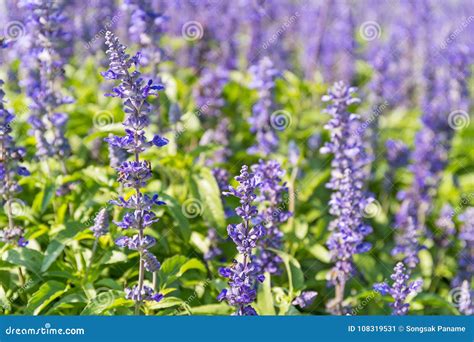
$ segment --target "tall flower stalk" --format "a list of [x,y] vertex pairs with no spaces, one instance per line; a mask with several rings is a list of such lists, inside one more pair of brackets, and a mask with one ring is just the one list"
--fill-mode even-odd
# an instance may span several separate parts
[[409,309],[409,305],[406,301],[407,297],[420,291],[423,284],[421,280],[418,280],[408,283],[410,276],[410,272],[406,270],[406,269],[402,262],[399,262],[394,268],[394,273],[390,276],[394,283],[390,287],[386,282],[375,284],[374,289],[384,295],[389,294],[395,301],[390,305],[393,308],[392,315],[406,315]]
[[423,114],[421,118],[422,127],[415,136],[415,146],[409,168],[414,177],[410,189],[399,193],[401,204],[395,220],[397,230],[395,247],[391,254],[402,256],[407,267],[415,268],[419,262],[418,253],[423,247],[423,239],[426,234],[426,220],[432,209],[432,199],[435,195],[444,170],[447,165],[451,141],[457,128],[456,122],[452,122],[451,115],[456,112],[467,113],[469,106],[469,94],[467,84],[470,74],[468,58],[469,51],[462,46],[454,46],[448,50],[444,59],[440,56],[432,57],[425,67],[425,82],[427,86],[422,103]]
[[145,285],[145,270],[152,273],[158,271],[160,264],[156,258],[149,250],[156,242],[154,238],[145,234],[145,228],[149,227],[158,220],[152,210],[154,206],[165,205],[162,201],[158,200],[158,195],[149,196],[143,193],[142,189],[152,176],[151,166],[150,162],[141,159],[139,155],[152,146],[162,147],[168,143],[167,139],[156,134],[151,141],[146,138],[144,129],[150,124],[149,116],[152,111],[152,107],[147,101],[148,96],[157,96],[163,86],[154,84],[152,80],[144,81],[138,69],[141,54],[139,52],[131,58],[126,52],[126,47],[119,42],[118,38],[108,31],[106,35],[107,54],[110,61],[110,69],[101,74],[107,79],[119,82],[107,96],[117,97],[122,99],[125,115],[124,125],[126,136],[111,136],[105,139],[110,145],[126,151],[133,156],[133,160],[123,162],[116,169],[119,175],[118,180],[123,187],[134,189],[135,193],[128,199],[121,197],[110,202],[120,207],[133,210],[124,215],[121,221],[115,222],[117,226],[125,230],[135,230],[139,233],[132,236],[122,236],[115,241],[119,247],[126,247],[131,250],[138,251],[140,256],[138,284],[125,290],[127,299],[131,299],[136,302],[135,313],[139,313],[141,304],[145,300],[161,300],[163,296],[150,287]]
[[278,143],[278,137],[272,127],[271,116],[274,109],[274,96],[275,80],[277,72],[273,65],[272,61],[267,57],[260,59],[258,64],[251,67],[250,71],[253,77],[251,87],[258,90],[258,100],[254,105],[252,109],[252,116],[249,120],[251,127],[251,131],[256,137],[256,144],[249,148],[248,151],[251,154],[258,154],[267,155],[277,149]]
[[40,1],[28,0],[21,3],[28,12],[29,51],[23,58],[26,67],[29,71],[24,85],[27,95],[32,99],[31,114],[29,121],[32,127],[32,133],[35,137],[37,150],[35,155],[43,160],[49,157],[57,158],[60,162],[63,174],[67,174],[65,160],[70,154],[70,146],[65,134],[68,117],[66,113],[59,111],[62,106],[72,102],[72,98],[62,95],[58,90],[61,86],[64,71],[63,68],[70,53],[70,45],[71,35],[64,29],[69,21],[63,9],[64,5],[63,1]]
[[464,280],[471,284],[474,276],[474,208],[468,208],[464,213],[460,215],[459,219],[463,222],[459,235],[459,239],[463,244],[462,250],[459,255],[458,264],[459,266],[457,275],[454,279],[452,283],[453,287],[460,287]]
[[331,141],[326,143],[321,149],[321,153],[329,153],[333,154],[331,177],[327,187],[333,191],[330,201],[330,214],[335,217],[329,226],[331,234],[327,243],[330,250],[331,257],[335,264],[329,276],[330,283],[335,286],[336,296],[328,305],[329,311],[336,314],[343,314],[343,303],[345,286],[353,271],[353,255],[366,252],[371,248],[370,243],[364,241],[365,236],[372,232],[372,228],[363,222],[363,212],[367,205],[374,200],[365,193],[365,185],[367,174],[366,166],[370,163],[370,159],[366,156],[364,149],[363,134],[360,129],[361,126],[359,116],[348,111],[348,105],[360,102],[358,98],[353,97],[356,88],[346,86],[343,82],[336,82],[327,95],[323,97],[323,101],[331,102],[327,110],[332,118],[325,127],[331,133]]
[[257,208],[254,204],[256,197],[255,191],[258,186],[258,181],[254,173],[249,172],[248,166],[244,165],[241,170],[240,175],[234,178],[241,184],[236,188],[229,186],[228,191],[224,192],[224,195],[231,195],[240,199],[240,206],[236,208],[236,214],[242,218],[242,222],[238,224],[230,224],[227,229],[228,233],[230,237],[236,245],[239,253],[239,260],[234,260],[232,266],[220,268],[219,272],[223,277],[228,278],[229,288],[223,289],[218,296],[219,301],[226,300],[231,305],[236,307],[236,311],[233,315],[257,315],[256,311],[251,305],[256,298],[256,289],[257,281],[263,282],[264,278],[256,264],[252,260],[252,253],[265,233],[264,227],[258,223],[254,224],[254,219],[258,217],[258,212]]
[[18,183],[17,178],[23,176],[27,176],[30,174],[28,170],[20,164],[26,153],[25,149],[16,146],[13,138],[10,134],[12,130],[11,126],[16,117],[4,107],[5,99],[4,101],[5,94],[2,88],[4,82],[0,79],[0,177],[1,181],[0,186],[0,194],[5,201],[6,213],[8,220],[8,227],[0,231],[2,242],[16,244],[21,247],[27,246],[27,242],[24,237],[24,230],[21,226],[16,225],[14,221],[13,204],[16,194],[21,192],[22,188]]
[[284,195],[288,193],[288,189],[282,179],[285,173],[278,162],[273,160],[266,162],[260,159],[259,163],[252,166],[252,170],[260,183],[259,188],[259,194],[256,199],[257,202],[263,204],[262,209],[259,213],[258,219],[265,229],[266,234],[259,242],[257,253],[254,259],[261,272],[268,272],[271,274],[279,274],[281,270],[282,259],[269,249],[274,249],[278,250],[282,248],[283,240],[283,234],[280,229],[281,224],[288,220],[291,214],[286,208],[284,201]]

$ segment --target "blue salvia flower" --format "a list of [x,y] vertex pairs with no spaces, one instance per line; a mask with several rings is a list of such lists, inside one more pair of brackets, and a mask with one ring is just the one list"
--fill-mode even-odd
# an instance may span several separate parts
[[254,105],[252,109],[252,116],[248,119],[251,126],[251,132],[255,134],[257,143],[247,150],[251,154],[258,154],[267,155],[277,149],[278,143],[278,137],[272,127],[271,116],[275,107],[274,98],[275,79],[278,71],[273,67],[273,63],[267,56],[260,60],[258,64],[251,67],[250,71],[253,77],[251,87],[258,90],[258,100]]
[[156,72],[155,67],[162,59],[163,52],[159,46],[160,38],[165,31],[164,25],[168,19],[164,14],[160,13],[153,2],[141,0],[126,0],[124,4],[126,9],[130,12],[129,28],[128,30],[131,41],[139,45],[142,55],[139,63],[144,66],[152,65],[153,69],[152,74],[153,78]]
[[[28,11],[28,18],[27,23],[29,43],[29,52],[23,56],[23,61],[29,72],[24,84],[27,95],[33,100],[30,108],[32,113],[29,122],[32,127],[32,134],[36,137],[37,156],[42,159],[49,157],[56,157],[62,160],[70,154],[70,146],[65,134],[68,117],[66,113],[60,111],[61,106],[72,102],[72,98],[64,96],[57,91],[57,86],[63,78],[63,67],[71,53],[71,36],[65,29],[69,23],[68,17],[64,14],[62,2],[49,0],[44,1],[30,0],[21,1],[22,6]],[[65,164],[62,171],[65,172]]]
[[470,207],[463,213],[458,217],[463,224],[459,233],[459,240],[463,243],[463,247],[458,260],[458,272],[452,283],[452,287],[457,287],[461,286],[462,282],[466,280],[469,284],[472,282],[474,275],[474,208]]
[[17,180],[19,177],[28,176],[29,172],[26,168],[19,165],[26,153],[25,149],[16,146],[13,138],[10,134],[12,130],[11,126],[15,119],[14,115],[4,107],[5,99],[5,94],[3,90],[3,81],[0,79],[0,181],[0,195],[5,201],[6,214],[8,219],[8,227],[0,232],[1,241],[8,243],[16,244],[21,247],[26,246],[27,242],[24,237],[24,230],[21,226],[16,226],[13,218],[12,207],[15,194],[19,193],[22,189]]
[[109,227],[109,218],[107,210],[108,209],[102,208],[98,213],[94,220],[94,225],[90,228],[96,238],[97,238],[104,235],[108,233]]
[[231,155],[231,151],[228,146],[229,144],[229,138],[230,134],[229,129],[229,118],[224,118],[219,120],[216,128],[211,128],[207,129],[200,140],[199,144],[202,145],[214,144],[219,146],[213,153],[211,156],[207,157],[205,161],[206,165],[211,166],[218,164],[225,163],[230,155]]
[[288,189],[282,179],[285,173],[278,162],[273,160],[266,162],[260,159],[259,163],[252,166],[252,170],[259,182],[259,194],[256,199],[257,202],[262,204],[262,208],[256,220],[265,227],[266,234],[259,242],[257,253],[254,258],[254,262],[262,272],[268,272],[271,274],[279,274],[281,270],[282,259],[269,249],[281,249],[283,234],[280,229],[281,224],[287,221],[291,214],[286,208],[284,201],[284,196],[288,193]]
[[208,231],[207,235],[207,239],[209,243],[209,247],[207,251],[205,252],[204,256],[204,260],[208,261],[213,259],[219,256],[223,253],[221,249],[219,247],[219,243],[220,241],[219,236],[217,232],[214,228],[209,228]]
[[348,83],[352,81],[355,69],[355,57],[356,43],[354,31],[355,31],[355,25],[352,13],[352,8],[343,2],[336,1],[330,3],[328,11],[331,19],[326,30],[321,43],[320,62],[325,80],[331,82],[342,80]]
[[234,242],[240,255],[240,261],[234,260],[232,266],[219,269],[219,273],[224,277],[229,279],[229,288],[223,290],[218,296],[219,301],[226,300],[231,305],[236,307],[235,315],[257,315],[256,311],[251,305],[256,298],[256,287],[257,281],[263,282],[264,278],[259,269],[252,261],[252,252],[258,245],[260,239],[264,236],[265,232],[264,227],[260,224],[252,224],[253,220],[258,217],[258,211],[254,203],[256,196],[255,192],[258,186],[258,181],[254,174],[249,171],[248,167],[244,165],[241,170],[240,175],[234,178],[241,184],[236,188],[229,186],[228,191],[224,192],[224,195],[231,195],[240,199],[240,206],[236,208],[236,214],[241,217],[242,222],[238,224],[232,224],[228,226],[227,230],[230,237]]
[[405,166],[409,163],[410,151],[406,144],[399,140],[389,139],[385,142],[387,162],[392,169],[400,168]]
[[225,104],[223,96],[223,89],[229,79],[228,71],[219,67],[217,68],[204,68],[201,73],[197,86],[194,91],[194,95],[196,102],[196,104],[202,114],[207,117],[218,117],[222,116],[222,108]]
[[420,279],[409,283],[407,282],[410,278],[410,273],[405,268],[404,263],[400,262],[394,267],[394,272],[391,276],[393,283],[391,287],[386,282],[374,284],[374,289],[383,295],[389,294],[395,301],[391,304],[390,304],[393,310],[392,315],[406,315],[409,309],[409,305],[406,301],[407,297],[420,291],[423,283]]
[[396,245],[391,254],[398,255],[404,256],[404,262],[408,267],[413,268],[419,263],[418,253],[423,247],[420,241],[426,232],[425,220],[432,209],[432,199],[448,161],[448,156],[452,138],[456,128],[450,120],[449,113],[458,110],[466,112],[468,107],[469,99],[466,83],[470,75],[468,56],[469,50],[462,48],[451,47],[446,58],[435,58],[426,66],[425,75],[426,90],[424,95],[422,108],[423,112],[421,119],[423,126],[415,137],[415,146],[412,156],[412,162],[409,167],[414,176],[412,185],[408,191],[400,193],[398,197],[402,202],[395,221],[398,231],[396,235]]
[[292,302],[293,305],[298,306],[303,309],[310,307],[316,298],[318,294],[317,292],[313,291],[303,291],[300,295],[295,298]]
[[446,247],[450,244],[451,240],[456,233],[455,224],[453,220],[454,214],[454,210],[449,204],[445,204],[442,208],[439,216],[435,223],[437,229],[436,231],[437,233],[434,238],[437,244],[442,247]]
[[[128,157],[128,155],[127,151],[126,151],[121,148],[111,144],[108,145],[109,157],[109,161],[110,165],[112,168],[116,168],[120,166]],[[113,134],[109,134],[109,138],[113,138]]]
[[346,86],[343,82],[336,82],[327,95],[323,97],[323,101],[328,101],[332,103],[327,109],[332,118],[324,127],[331,133],[331,140],[321,148],[321,153],[329,153],[333,154],[331,177],[327,187],[333,191],[330,202],[330,214],[335,217],[328,228],[332,232],[327,243],[335,265],[329,277],[330,282],[336,286],[336,298],[328,306],[331,311],[340,314],[342,313],[342,303],[345,284],[353,271],[353,254],[367,252],[371,247],[370,243],[364,242],[364,238],[372,232],[372,228],[363,222],[363,213],[366,206],[374,200],[366,194],[364,189],[367,175],[366,167],[370,162],[364,151],[363,132],[360,134],[360,120],[358,115],[348,112],[348,105],[360,102],[358,98],[353,97],[356,88]]
[[458,311],[464,315],[471,316],[474,312],[474,305],[472,299],[474,295],[474,291],[471,290],[470,282],[466,280],[462,282],[462,284],[460,289],[458,301]]
[[163,89],[162,85],[154,84],[152,80],[144,81],[138,69],[140,53],[132,57],[126,54],[126,47],[119,42],[118,38],[108,31],[106,35],[107,54],[110,61],[110,69],[101,74],[107,79],[119,81],[119,85],[112,89],[112,93],[106,95],[121,98],[123,102],[125,117],[124,123],[126,136],[111,136],[105,139],[112,146],[132,154],[133,160],[123,162],[116,168],[119,174],[118,180],[125,187],[134,189],[135,193],[128,199],[120,197],[110,203],[132,210],[124,214],[121,221],[115,223],[124,230],[134,230],[138,232],[131,237],[123,236],[116,240],[116,244],[120,247],[124,247],[140,252],[140,267],[138,284],[130,289],[126,289],[126,298],[136,300],[136,312],[138,312],[142,300],[161,300],[162,295],[153,293],[151,289],[144,285],[145,271],[154,272],[159,269],[160,264],[156,258],[149,250],[157,241],[144,233],[145,228],[150,226],[158,220],[152,210],[154,206],[166,204],[159,200],[156,194],[151,197],[143,193],[141,189],[146,186],[148,180],[152,177],[151,166],[148,161],[140,159],[140,154],[152,146],[162,147],[168,143],[167,139],[156,135],[150,141],[146,138],[144,130],[150,123],[149,115],[152,109],[146,98],[150,96],[156,96],[158,91]]

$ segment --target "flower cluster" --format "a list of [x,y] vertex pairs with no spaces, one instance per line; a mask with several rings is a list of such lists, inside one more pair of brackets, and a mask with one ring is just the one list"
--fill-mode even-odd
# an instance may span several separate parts
[[[124,123],[126,136],[110,136],[105,139],[113,148],[128,152],[134,156],[133,161],[123,161],[116,169],[119,175],[118,180],[124,186],[135,190],[135,192],[128,200],[122,197],[110,202],[115,205],[132,210],[124,215],[121,221],[114,223],[119,227],[125,230],[136,230],[137,234],[131,237],[127,236],[118,237],[116,244],[120,247],[125,247],[140,252],[140,267],[138,285],[130,289],[126,289],[126,298],[135,300],[139,305],[142,300],[160,300],[162,295],[153,293],[152,289],[144,285],[145,276],[144,271],[155,272],[160,268],[160,264],[156,258],[149,250],[157,242],[151,237],[144,234],[144,230],[158,220],[152,210],[155,205],[164,205],[165,203],[159,200],[156,194],[151,197],[145,194],[141,190],[152,176],[151,165],[147,160],[140,160],[140,154],[153,145],[160,147],[166,145],[168,141],[163,137],[156,135],[150,141],[146,138],[144,130],[150,123],[149,114],[152,110],[151,106],[147,101],[148,96],[157,95],[157,91],[164,88],[160,85],[154,84],[152,80],[145,82],[138,70],[140,52],[131,57],[125,53],[126,47],[110,32],[106,33],[107,54],[110,60],[110,69],[101,74],[108,80],[119,80],[119,85],[112,89],[112,93],[107,95],[121,98],[123,102],[125,117]],[[136,68],[131,71],[132,64]]]
[[449,245],[452,238],[456,233],[455,223],[453,222],[454,210],[449,204],[445,204],[442,208],[439,216],[435,223],[437,230],[434,232],[437,233],[434,238],[438,246],[445,247]]
[[195,91],[194,95],[196,100],[196,105],[205,116],[212,117],[219,117],[221,114],[221,110],[225,103],[223,96],[223,89],[229,78],[227,71],[221,68],[211,69],[207,68],[202,71],[198,86]]
[[106,234],[107,234],[109,227],[109,218],[108,213],[106,208],[102,208],[98,213],[95,218],[94,221],[94,225],[90,228],[96,238],[97,238]]
[[69,19],[65,14],[63,1],[45,1],[25,0],[20,4],[27,10],[29,15],[27,21],[29,49],[22,59],[29,73],[24,85],[27,95],[33,100],[30,106],[31,112],[29,122],[32,128],[32,133],[36,140],[37,153],[38,158],[56,157],[62,160],[70,154],[70,146],[65,134],[68,117],[66,113],[60,111],[59,107],[73,102],[72,98],[65,96],[58,92],[57,87],[63,77],[64,72],[63,68],[70,53],[70,45],[71,35],[65,29],[69,24]]
[[459,255],[458,264],[459,267],[457,276],[454,279],[452,283],[453,287],[457,287],[461,285],[464,280],[468,281],[469,285],[472,281],[474,276],[474,208],[470,207],[464,213],[460,215],[459,219],[463,222],[459,235],[459,239],[463,242],[463,249]]
[[26,153],[25,149],[21,147],[17,147],[13,138],[10,134],[12,130],[11,126],[16,117],[4,107],[5,99],[5,93],[2,88],[4,82],[0,79],[0,181],[0,195],[5,201],[6,212],[8,219],[8,227],[1,231],[1,241],[8,243],[15,243],[22,248],[28,243],[24,237],[24,230],[21,226],[16,226],[13,219],[12,206],[15,194],[21,191],[21,187],[17,181],[17,177],[26,176],[30,174],[28,170],[19,164],[23,159]]
[[260,240],[265,234],[265,229],[261,224],[252,222],[258,215],[257,207],[253,204],[256,199],[255,191],[259,185],[255,174],[249,172],[248,167],[244,165],[241,170],[240,175],[234,178],[241,184],[236,188],[229,186],[228,191],[224,192],[224,195],[232,195],[240,199],[240,206],[236,208],[236,214],[242,218],[242,223],[229,225],[227,229],[229,235],[236,245],[241,257],[240,261],[234,260],[232,266],[219,269],[219,273],[224,277],[229,279],[229,288],[222,290],[218,297],[218,301],[227,300],[230,305],[237,307],[236,315],[255,315],[257,314],[251,304],[256,298],[256,287],[257,281],[263,282],[264,278],[259,269],[252,261],[252,252],[257,246]]
[[390,167],[394,169],[403,167],[407,165],[409,161],[410,152],[407,146],[401,140],[388,139],[385,144],[386,150],[387,161]]
[[130,11],[130,18],[129,35],[132,41],[133,42],[138,44],[142,53],[142,58],[140,61],[142,65],[148,65],[159,62],[162,58],[162,51],[157,45],[159,42],[159,37],[164,33],[164,26],[168,18],[156,10],[151,2],[132,0],[126,0],[124,3],[125,7]]
[[280,225],[287,221],[291,214],[286,208],[284,201],[284,196],[288,191],[287,185],[281,181],[285,173],[278,162],[273,160],[266,162],[260,159],[259,163],[252,166],[252,170],[259,182],[259,194],[255,200],[262,205],[262,210],[260,210],[257,218],[258,222],[265,227],[266,234],[259,242],[257,253],[254,258],[254,262],[262,272],[268,272],[271,274],[279,274],[282,261],[280,257],[269,249],[281,249],[283,234],[280,229]]
[[207,239],[209,243],[209,247],[205,254],[204,255],[204,260],[209,261],[221,255],[222,255],[222,251],[219,247],[218,245],[220,240],[217,232],[214,228],[210,228],[208,231],[207,235]]
[[448,156],[452,138],[455,131],[450,125],[449,113],[455,110],[467,111],[469,101],[469,95],[465,81],[470,78],[470,70],[468,66],[469,49],[463,46],[455,45],[449,49],[445,49],[446,56],[430,56],[430,61],[425,66],[424,74],[426,90],[422,100],[423,114],[421,118],[423,125],[415,137],[415,146],[412,157],[412,162],[409,168],[413,175],[413,183],[409,190],[399,194],[399,198],[402,202],[399,211],[396,216],[396,226],[399,231],[396,237],[396,245],[392,252],[403,256],[408,267],[414,268],[419,263],[418,253],[423,247],[420,241],[426,232],[425,222],[432,209],[432,199],[435,194],[444,169],[448,162]]
[[251,87],[258,90],[258,100],[252,109],[252,117],[248,119],[251,126],[251,132],[256,135],[256,144],[248,149],[249,154],[259,154],[266,155],[275,151],[278,145],[278,137],[272,128],[271,115],[274,110],[274,97],[275,79],[277,75],[277,71],[274,67],[272,61],[267,57],[260,60],[258,64],[251,67],[250,72],[253,76],[253,80]]
[[393,281],[392,287],[384,282],[373,285],[375,290],[383,295],[389,294],[394,299],[394,303],[390,304],[393,308],[392,315],[406,315],[409,309],[409,304],[405,302],[409,295],[417,293],[421,288],[423,284],[421,280],[418,280],[408,283],[410,276],[409,271],[406,271],[404,264],[400,261],[394,268],[394,273],[390,276]]
[[372,228],[364,223],[362,214],[367,205],[373,200],[364,192],[366,173],[365,168],[370,161],[364,151],[363,134],[359,134],[360,121],[359,116],[348,112],[347,107],[354,103],[358,103],[360,99],[352,97],[356,89],[347,86],[342,82],[336,82],[327,95],[323,97],[323,101],[331,101],[332,105],[328,106],[328,111],[332,118],[325,127],[331,133],[331,141],[326,143],[321,149],[321,153],[331,153],[334,157],[331,163],[331,180],[326,186],[333,190],[330,202],[330,213],[335,217],[328,228],[332,231],[328,244],[332,258],[336,263],[331,273],[330,280],[334,285],[343,287],[353,270],[352,259],[354,254],[366,252],[371,248],[370,243],[364,242],[364,238],[372,232]]

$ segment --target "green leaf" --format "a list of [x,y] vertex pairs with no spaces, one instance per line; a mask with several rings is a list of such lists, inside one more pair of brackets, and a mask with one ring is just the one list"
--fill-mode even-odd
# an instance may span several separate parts
[[195,269],[205,273],[207,272],[206,266],[199,260],[195,258],[188,260],[185,264],[181,266],[177,275],[180,276],[182,275],[189,270]]
[[84,309],[81,313],[81,315],[97,315],[101,314],[108,309],[112,307],[117,299],[121,299],[123,296],[123,291],[110,290],[108,291],[100,292],[96,293],[96,296],[92,298]]
[[166,208],[170,213],[177,225],[181,236],[185,242],[189,241],[191,235],[191,231],[190,226],[188,219],[184,215],[180,203],[174,198],[166,194],[161,194],[162,199],[167,203]]
[[233,308],[224,303],[220,304],[213,304],[194,307],[190,307],[189,309],[192,315],[228,315],[233,312]]
[[304,289],[305,287],[304,279],[304,275],[301,269],[299,262],[292,256],[282,251],[274,249],[268,249],[275,253],[282,258],[284,264],[288,275],[290,297],[294,297],[296,292]]
[[329,252],[323,245],[317,244],[309,248],[309,252],[317,259],[325,263],[329,263],[330,261],[330,256]]
[[151,309],[158,310],[182,305],[185,302],[181,299],[176,297],[166,297],[161,300],[162,301],[152,303],[146,305]]
[[49,205],[50,202],[53,197],[55,192],[55,188],[54,184],[46,184],[43,190],[38,193],[35,198],[32,207],[33,208],[35,212],[44,213]]
[[257,296],[257,308],[260,315],[276,315],[271,287],[271,276],[267,271],[265,274],[265,279],[261,286],[259,286],[259,290]]
[[102,258],[100,260],[99,264],[112,264],[122,262],[126,262],[128,259],[126,254],[120,251],[114,250],[110,250],[106,251]]
[[50,243],[46,249],[41,268],[41,272],[46,272],[56,259],[57,259],[64,249],[68,241],[72,240],[81,230],[79,226],[74,224],[68,224],[65,229],[58,233],[57,237],[52,241]]
[[35,274],[39,275],[43,259],[43,255],[39,252],[35,250],[27,248],[18,248],[20,249],[8,250],[2,257],[3,260],[13,264],[25,267],[28,270],[35,273]]
[[203,210],[202,217],[212,226],[222,233],[225,229],[226,221],[219,188],[214,176],[210,170],[206,168],[202,168],[199,174],[193,175],[194,180],[198,186],[198,190],[201,202],[203,206]]
[[41,285],[38,291],[34,293],[28,302],[26,311],[29,314],[37,315],[53,301],[57,298],[61,296],[66,290],[66,285],[57,281],[51,280]]

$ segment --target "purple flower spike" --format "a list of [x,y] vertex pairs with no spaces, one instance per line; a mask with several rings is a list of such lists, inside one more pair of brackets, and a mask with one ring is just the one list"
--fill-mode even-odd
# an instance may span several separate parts
[[107,209],[103,208],[99,212],[95,218],[94,223],[94,225],[90,228],[92,232],[93,232],[95,237],[99,237],[104,235],[107,234],[109,227],[109,218],[108,214]]
[[14,216],[12,212],[12,206],[18,193],[22,191],[21,187],[18,183],[19,178],[29,175],[29,171],[24,167],[20,165],[25,154],[25,148],[17,147],[13,138],[10,134],[12,132],[11,123],[15,120],[15,116],[5,108],[5,94],[2,87],[4,82],[0,79],[0,181],[0,198],[5,201],[5,212],[8,218],[8,226],[4,229],[0,231],[0,241],[21,247],[25,247],[28,243],[24,237],[24,230],[21,226],[16,226],[14,222]]
[[335,217],[328,228],[332,233],[327,243],[333,260],[335,264],[330,275],[329,281],[336,286],[337,297],[328,307],[331,312],[342,314],[342,305],[344,285],[353,272],[353,255],[370,250],[370,244],[364,241],[365,237],[372,232],[372,228],[364,223],[362,214],[367,205],[374,200],[365,193],[366,167],[370,162],[364,150],[363,131],[358,115],[348,112],[348,106],[360,102],[358,98],[353,98],[354,88],[346,86],[343,82],[337,82],[322,99],[331,102],[327,111],[332,117],[325,127],[331,133],[331,140],[321,148],[321,153],[329,153],[333,154],[331,177],[327,187],[333,190],[330,202],[330,213]]
[[392,287],[385,283],[374,284],[373,289],[383,295],[389,294],[395,301],[390,305],[393,308],[392,315],[406,315],[409,309],[409,305],[406,301],[407,297],[420,291],[423,284],[421,280],[418,280],[408,283],[410,276],[410,272],[406,270],[402,262],[399,262],[394,268],[394,273],[390,276],[393,281]]
[[281,273],[281,269],[282,259],[269,249],[281,249],[283,241],[283,234],[280,230],[280,226],[288,220],[291,215],[289,211],[285,210],[286,206],[284,202],[285,198],[288,194],[288,189],[282,179],[285,173],[278,162],[273,160],[266,162],[260,160],[258,164],[252,166],[252,170],[259,181],[259,194],[255,200],[259,203],[263,203],[262,208],[258,216],[258,220],[265,230],[265,235],[259,240],[259,244],[257,252],[253,260],[262,272],[268,272],[271,274],[277,274]]
[[249,172],[248,167],[244,165],[241,170],[240,175],[234,178],[241,184],[236,188],[229,187],[228,191],[224,192],[225,195],[232,195],[240,199],[240,206],[236,208],[236,212],[242,219],[242,223],[228,226],[229,235],[236,245],[241,257],[241,261],[234,260],[233,264],[227,268],[222,268],[218,271],[222,276],[229,279],[229,288],[222,291],[218,297],[219,301],[225,300],[231,305],[237,307],[235,315],[256,315],[256,311],[250,305],[256,300],[256,283],[264,281],[259,267],[253,262],[252,253],[253,249],[257,246],[264,233],[264,228],[259,224],[253,224],[253,220],[259,215],[254,203],[256,196],[255,192],[258,185],[258,182],[254,173]]
[[[145,81],[138,69],[143,56],[140,52],[131,58],[126,52],[126,47],[110,32],[106,32],[107,55],[110,61],[109,70],[102,74],[106,79],[118,81],[118,85],[113,90],[112,97],[118,97],[122,99],[125,115],[124,125],[126,136],[110,136],[105,139],[110,145],[111,164],[115,165],[119,175],[118,180],[125,187],[134,189],[134,194],[127,200],[120,196],[118,200],[109,201],[114,205],[133,210],[125,213],[121,221],[115,222],[117,226],[125,230],[136,230],[139,234],[119,237],[116,241],[117,246],[139,251],[140,257],[140,268],[138,284],[131,289],[126,289],[126,298],[136,300],[135,313],[139,313],[141,302],[145,300],[160,301],[164,295],[154,293],[152,289],[144,284],[145,278],[145,270],[149,272],[157,272],[160,268],[160,263],[150,250],[156,243],[155,239],[144,233],[145,228],[149,227],[158,220],[152,210],[155,206],[165,205],[165,202],[159,200],[156,194],[151,197],[142,193],[141,189],[147,185],[147,181],[152,178],[151,163],[145,160],[140,160],[140,154],[152,146],[163,147],[169,142],[166,138],[156,135],[150,140],[146,139],[144,129],[149,125],[152,108],[147,100],[148,96],[156,96],[158,91],[162,90],[163,86],[156,84],[151,80]],[[133,154],[133,160],[127,161],[124,152]]]

